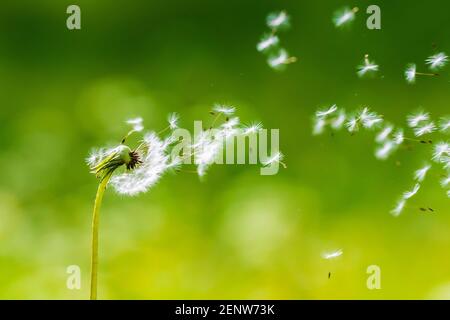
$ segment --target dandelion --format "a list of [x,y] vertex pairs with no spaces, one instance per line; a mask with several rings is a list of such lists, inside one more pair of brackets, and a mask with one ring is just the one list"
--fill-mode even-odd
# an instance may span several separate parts
[[279,44],[279,40],[278,36],[270,34],[269,35],[265,35],[257,45],[257,50],[261,52],[262,52]]
[[366,54],[364,59],[364,63],[363,64],[358,66],[357,69],[358,69],[357,73],[359,77],[363,77],[366,73],[370,73],[378,71],[379,67],[375,62],[371,62],[368,58],[369,56],[370,55]]
[[337,110],[337,106],[336,105],[332,105],[332,106],[325,110],[321,110],[316,112],[316,117],[321,118],[323,118],[328,116],[332,114]]
[[333,22],[336,27],[340,27],[350,23],[351,22],[355,19],[355,14],[360,10],[356,7],[352,8],[354,9],[345,8],[341,10],[336,11],[334,14],[333,18]]
[[[162,138],[158,135],[169,129],[173,130],[178,127],[177,123],[179,118],[177,114],[171,114],[168,118],[169,126],[158,134],[154,132],[148,132],[144,134],[142,139],[136,147],[132,148],[126,144],[128,135],[144,130],[142,118],[137,118],[126,121],[132,128],[119,145],[108,148],[101,148],[92,150],[86,161],[91,171],[99,180],[99,184],[94,205],[92,227],[92,246],[91,269],[90,299],[97,299],[98,250],[99,216],[100,208],[105,190],[109,184],[118,194],[130,196],[134,196],[148,191],[158,182],[165,173],[181,165],[182,159],[173,152],[175,139],[172,131],[166,138]],[[189,152],[183,156],[195,156],[196,163],[199,176],[204,175],[208,167],[223,148],[223,139],[231,135],[236,135],[242,132],[238,130],[239,118],[235,117],[228,120],[216,129],[217,133],[212,135],[212,130],[203,131],[195,140],[194,144],[188,146]],[[220,114],[225,114],[229,115],[234,113],[234,107],[215,106],[214,110]],[[261,128],[261,124],[257,123],[246,129],[248,133],[255,132]],[[277,161],[281,163],[282,156],[279,152],[277,157],[269,160],[273,162]]]
[[394,129],[392,125],[388,125],[384,127],[378,135],[377,135],[375,140],[380,143],[385,141],[389,136],[393,130]]
[[430,57],[426,59],[426,62],[429,66],[431,70],[437,70],[443,67],[448,61],[448,57],[445,53],[441,52],[431,56]]
[[391,210],[391,214],[396,217],[400,215],[404,208],[407,200],[401,199],[397,204],[394,209]]
[[418,126],[420,122],[427,121],[429,120],[429,113],[421,112],[417,112],[417,113],[410,115],[407,118],[407,120],[409,127],[414,128]]
[[434,132],[436,129],[436,127],[434,123],[433,122],[429,122],[419,127],[417,127],[414,129],[414,133],[417,137]]
[[395,149],[395,145],[394,142],[390,141],[386,141],[381,147],[377,148],[376,152],[375,153],[376,158],[383,160],[387,159],[390,155]]
[[414,176],[415,180],[419,181],[417,182],[422,182],[424,180],[427,173],[431,167],[431,165],[428,165],[428,164],[423,167],[422,168],[415,171]]
[[407,67],[406,71],[405,69],[405,77],[408,83],[414,83],[417,75],[428,76],[436,76],[439,74],[433,73],[427,73],[417,72],[415,64],[409,64]]
[[268,59],[268,63],[270,67],[277,70],[281,70],[287,65],[296,62],[297,58],[289,56],[288,52],[284,49],[280,49],[276,55],[273,55]]
[[331,252],[324,253],[322,254],[322,258],[327,260],[334,259],[342,255],[343,254],[343,250],[342,249],[338,249],[338,250]]
[[408,199],[409,199],[415,195],[419,190],[420,188],[420,184],[418,183],[416,183],[413,188],[412,190],[408,191],[406,191],[403,195],[403,199],[407,200]]
[[280,29],[284,29],[289,27],[289,17],[285,11],[280,11],[282,12],[270,13],[267,18],[267,23],[268,27],[275,31]]

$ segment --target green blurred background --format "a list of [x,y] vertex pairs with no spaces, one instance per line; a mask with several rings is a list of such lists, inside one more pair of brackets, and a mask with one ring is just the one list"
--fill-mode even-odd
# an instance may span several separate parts
[[[181,126],[192,129],[193,120],[208,119],[208,111],[215,101],[236,105],[242,121],[261,120],[266,128],[280,128],[281,147],[289,167],[274,176],[260,176],[258,166],[213,166],[204,181],[189,173],[165,176],[151,192],[134,198],[122,197],[108,189],[102,208],[101,219],[99,299],[233,298],[240,299],[375,299],[450,298],[450,212],[445,192],[440,188],[436,170],[415,199],[415,204],[434,207],[436,214],[425,214],[411,207],[396,219],[388,214],[402,192],[412,186],[412,173],[429,156],[430,148],[422,145],[397,153],[385,163],[374,159],[373,134],[311,136],[311,117],[317,108],[335,103],[350,110],[367,104],[397,125],[404,125],[406,113],[421,106],[437,117],[449,112],[449,68],[438,78],[419,78],[416,85],[407,85],[402,74],[407,63],[414,62],[424,71],[424,59],[434,52],[433,43],[441,51],[450,52],[449,1],[430,0],[426,2],[396,1],[244,1],[240,0],[76,1],[82,11],[82,30],[69,32],[66,27],[68,1],[2,1],[0,19],[0,163],[3,169],[0,181],[0,299],[83,299],[88,297],[91,214],[97,183],[83,161],[91,148],[120,140],[125,131],[124,118],[141,115],[147,128],[163,129],[167,113],[175,111],[182,115]],[[285,47],[300,60],[282,72],[273,72],[255,46],[266,29],[265,18],[270,11],[286,9],[292,19],[292,28],[280,36]],[[332,12],[345,5],[361,7],[353,26],[344,30],[336,29],[331,22]],[[382,68],[375,79],[358,79],[355,70],[367,52]],[[378,3],[382,12],[382,31],[367,30],[365,7]],[[79,264],[82,271],[82,290],[66,289],[66,267]],[[366,289],[366,268],[373,263],[381,267],[381,290]],[[321,259],[322,252],[342,248],[345,254],[332,262]]]

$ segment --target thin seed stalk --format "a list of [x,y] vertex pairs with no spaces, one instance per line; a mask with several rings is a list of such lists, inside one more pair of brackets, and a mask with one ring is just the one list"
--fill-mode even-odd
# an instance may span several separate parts
[[92,232],[91,255],[91,272],[90,295],[90,300],[97,300],[97,289],[98,267],[98,243],[99,223],[99,219],[100,209],[103,197],[105,191],[110,178],[112,174],[112,171],[105,175],[99,184],[95,200],[93,212],[92,223]]

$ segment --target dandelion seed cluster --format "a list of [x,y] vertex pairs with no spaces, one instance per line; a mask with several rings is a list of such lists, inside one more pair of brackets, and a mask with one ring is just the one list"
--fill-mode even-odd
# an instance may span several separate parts
[[[241,125],[238,117],[234,117],[235,107],[216,104],[210,113],[214,117],[213,124],[209,129],[205,129],[195,137],[193,142],[184,146],[184,154],[177,154],[173,152],[175,144],[179,142],[174,135],[174,130],[178,128],[179,115],[175,113],[170,114],[167,119],[169,125],[159,133],[151,131],[144,134],[142,139],[137,147],[132,149],[125,144],[128,136],[134,133],[144,131],[143,118],[128,119],[126,123],[131,126],[131,129],[119,145],[111,148],[105,148],[95,149],[91,152],[86,161],[91,170],[100,179],[110,178],[110,183],[117,193],[132,196],[148,191],[168,171],[179,168],[187,158],[194,157],[198,175],[202,176],[206,174],[207,170],[221,152],[227,139],[232,139],[239,135],[249,135],[258,133],[262,128],[261,123],[255,122],[247,126]],[[277,153],[268,160],[264,162],[263,167],[277,162],[282,163],[282,153]],[[163,137],[159,137],[163,133],[168,133]],[[119,168],[125,169],[120,173]]]
[[270,67],[276,70],[283,70],[287,65],[292,63],[296,61],[296,57],[290,56],[288,52],[280,46],[280,40],[277,34],[280,30],[281,31],[288,29],[290,25],[290,19],[285,11],[271,13],[267,16],[266,25],[270,28],[270,32],[263,35],[260,41],[257,45],[257,50],[267,55],[267,62]]
[[[432,134],[448,134],[450,126],[448,117],[441,118],[438,124],[431,120],[430,114],[423,111],[419,111],[408,115],[406,119],[408,128],[413,133],[413,137],[406,137],[403,128],[395,128],[394,125],[387,123],[382,116],[372,111],[367,106],[355,113],[347,114],[344,109],[340,109],[335,105],[324,109],[320,109],[316,112],[313,123],[313,135],[323,134],[327,128],[334,131],[339,130],[345,127],[349,133],[354,134],[361,129],[372,129],[377,131],[375,137],[375,142],[377,146],[375,150],[375,157],[381,160],[386,160],[406,142],[411,142],[433,146],[433,151],[430,160],[440,166],[445,172],[445,177],[441,180],[440,184],[446,191],[447,196],[450,197],[449,187],[450,163],[450,147],[448,142],[439,142],[433,145],[432,141],[423,137]],[[417,194],[428,172],[433,166],[429,163],[425,163],[422,167],[415,171],[414,176],[414,185],[410,190],[406,191],[398,202],[395,208],[391,212],[394,216],[398,216],[404,209],[407,201]],[[429,207],[427,210],[433,210]]]

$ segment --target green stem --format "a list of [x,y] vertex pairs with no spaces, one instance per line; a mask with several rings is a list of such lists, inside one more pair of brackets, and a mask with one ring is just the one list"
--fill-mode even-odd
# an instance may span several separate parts
[[97,300],[97,287],[98,265],[98,239],[99,217],[100,209],[104,193],[112,173],[112,171],[104,176],[99,185],[98,188],[95,200],[92,221],[92,242],[91,265],[91,273],[90,296],[90,300]]

